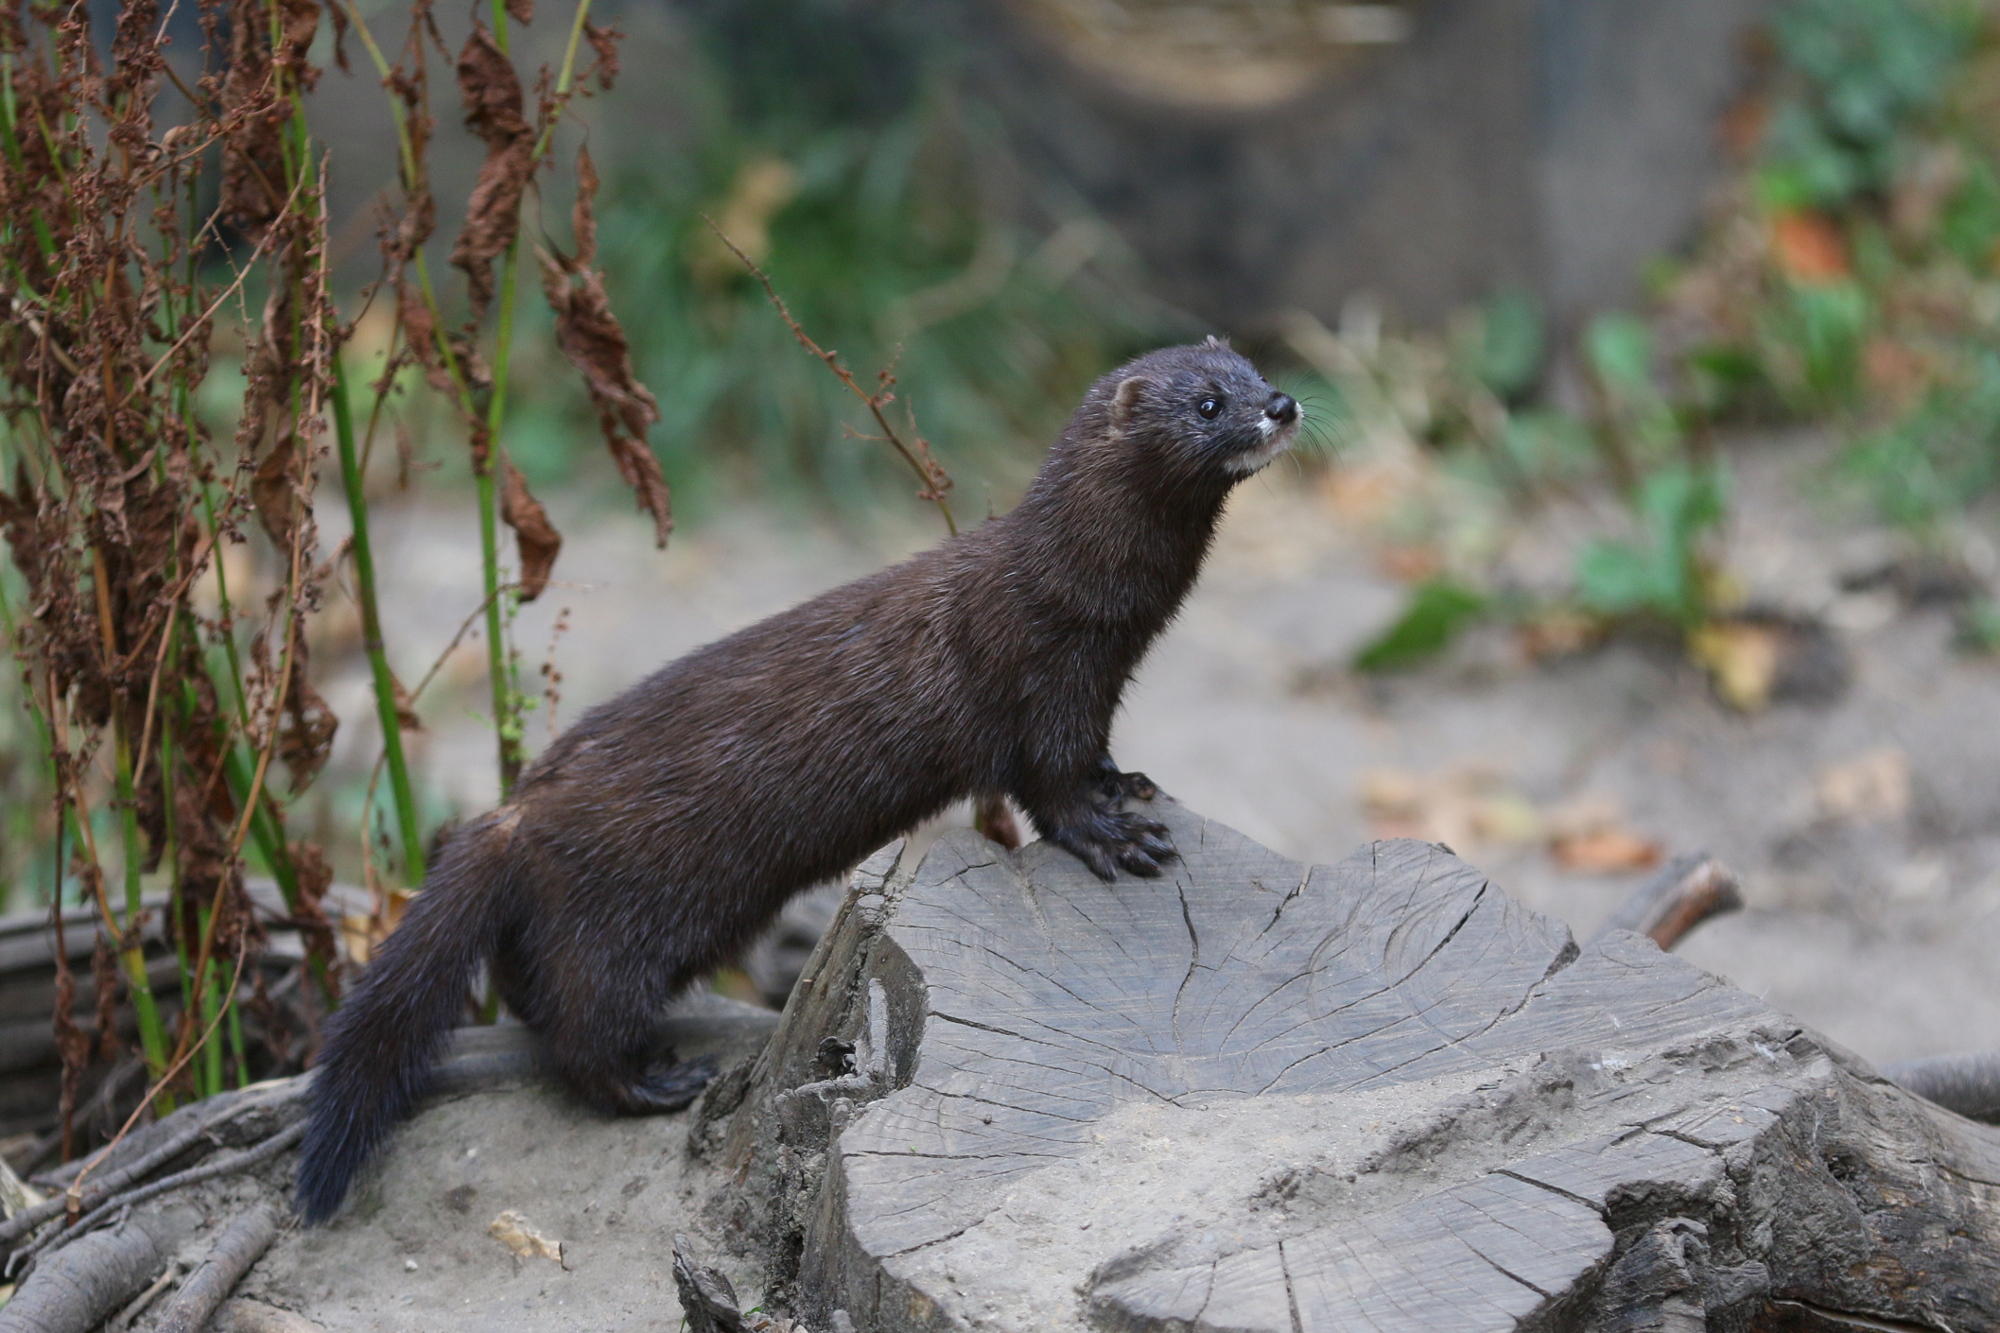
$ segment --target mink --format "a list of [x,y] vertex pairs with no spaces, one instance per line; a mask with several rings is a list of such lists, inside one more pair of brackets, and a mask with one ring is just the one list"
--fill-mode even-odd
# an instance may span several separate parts
[[745,948],[795,893],[846,871],[877,847],[964,798],[1011,798],[1040,834],[1105,878],[1156,875],[1175,853],[1167,828],[1122,804],[1154,793],[1144,775],[1120,771],[1106,750],[1113,716],[1128,678],[1196,581],[1229,490],[1287,448],[1297,430],[1299,407],[1224,343],[1214,340],[1145,354],[1093,384],[1016,508],[907,561],[828,592],[684,656],[584,716],[526,770],[505,805],[462,826],[439,850],[421,892],[327,1024],[297,1176],[296,1211],[315,1224],[333,1215],[360,1166],[419,1098],[481,963],[512,1013],[540,1036],[559,1073],[585,1101],[616,1114],[674,1111],[694,1100],[712,1070],[699,1062],[648,1064],[658,1017],[677,993]]

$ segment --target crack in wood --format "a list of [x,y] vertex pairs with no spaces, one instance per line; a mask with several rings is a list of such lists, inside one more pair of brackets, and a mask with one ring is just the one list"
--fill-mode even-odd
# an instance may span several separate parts
[[1289,904],[1302,895],[1313,874],[1313,869],[1308,869],[1295,888],[1285,895],[1277,905],[1270,920],[1259,933],[1260,936],[1266,934],[1277,925],[1285,909]]
[[1176,883],[1182,918],[1189,937],[1190,959],[1182,980],[1176,992],[1171,1012],[1171,1028],[1177,1048],[1184,1048],[1180,1025],[1181,1005],[1187,989],[1199,967],[1200,955],[1200,940],[1192,919],[1184,888]]
[[1602,1200],[1594,1200],[1509,1168],[1503,1167],[1496,1169],[1495,1174],[1501,1175],[1570,1200],[1589,1208],[1601,1215],[1606,1211]]
[[1955,1333],[1950,1325],[1939,1323],[1921,1323],[1878,1317],[1857,1312],[1839,1310],[1797,1297],[1774,1297],[1766,1301],[1769,1306],[1800,1311],[1814,1318],[1848,1328],[1878,1331],[1882,1333]]
[[1498,1273],[1534,1293],[1545,1300],[1554,1299],[1551,1293],[1508,1269],[1462,1236],[1457,1236],[1458,1240],[1467,1250],[1486,1263]]
[[[1279,1259],[1280,1269],[1283,1279],[1293,1333],[1303,1333],[1303,1327],[1294,1283],[1291,1275],[1284,1242],[1280,1241],[1276,1247]],[[1207,1302],[1203,1306],[1205,1312]]]

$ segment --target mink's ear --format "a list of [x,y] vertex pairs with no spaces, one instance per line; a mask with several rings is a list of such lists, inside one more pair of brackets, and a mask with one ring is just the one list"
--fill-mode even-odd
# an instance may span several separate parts
[[1133,375],[1121,381],[1114,392],[1111,407],[1111,416],[1114,425],[1122,426],[1129,420],[1142,393],[1152,386],[1152,382],[1143,375]]

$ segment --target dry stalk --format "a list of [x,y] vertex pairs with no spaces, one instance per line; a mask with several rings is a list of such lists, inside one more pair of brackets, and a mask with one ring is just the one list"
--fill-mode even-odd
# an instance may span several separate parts
[[802,348],[827,366],[846,388],[867,407],[881,434],[862,438],[891,445],[920,480],[917,498],[937,505],[950,535],[956,535],[957,529],[946,498],[953,481],[935,458],[930,443],[916,432],[913,410],[904,405],[911,424],[910,441],[906,442],[887,418],[886,409],[896,401],[893,365],[878,372],[878,390],[872,394],[864,390],[840,360],[838,352],[820,347],[794,318],[769,276],[706,214],[703,220],[760,285],[778,314]]

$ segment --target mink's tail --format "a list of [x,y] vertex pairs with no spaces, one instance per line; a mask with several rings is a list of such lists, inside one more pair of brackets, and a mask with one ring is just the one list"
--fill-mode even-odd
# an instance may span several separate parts
[[508,831],[483,822],[462,829],[446,843],[403,918],[328,1023],[310,1094],[310,1118],[297,1169],[295,1209],[307,1224],[323,1223],[336,1211],[356,1173],[397,1122],[407,1115],[424,1091],[432,1066],[464,1011],[472,972],[492,955],[497,943]]

